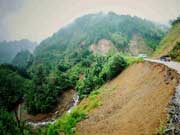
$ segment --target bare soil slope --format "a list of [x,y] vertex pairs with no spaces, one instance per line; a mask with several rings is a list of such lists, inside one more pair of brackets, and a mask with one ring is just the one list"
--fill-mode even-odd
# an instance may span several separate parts
[[175,71],[171,70],[165,66],[160,64],[156,64],[148,62],[143,62],[136,64],[132,65],[121,74],[113,80],[103,86],[104,92],[98,96],[101,99],[102,105],[95,109],[89,114],[88,113],[88,118],[82,121],[77,124],[77,132],[81,135],[151,135],[156,134],[156,130],[160,125],[160,120],[166,122],[167,116],[167,107],[170,100],[174,92],[175,85],[178,83],[178,79],[179,77]]
[[152,49],[148,47],[148,44],[147,46],[144,40],[140,35],[136,34],[135,33],[129,43],[129,51],[131,55],[136,56],[139,54],[143,53],[146,54],[151,54],[153,50]]
[[112,51],[117,52],[118,50],[117,49],[111,41],[106,39],[103,39],[99,40],[97,44],[92,44],[90,47],[90,49],[93,53],[98,54],[105,55],[110,51]]

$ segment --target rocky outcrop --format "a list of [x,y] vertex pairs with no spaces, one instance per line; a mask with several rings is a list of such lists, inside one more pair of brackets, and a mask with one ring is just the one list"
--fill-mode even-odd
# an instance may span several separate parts
[[105,55],[111,51],[113,51],[117,52],[117,49],[111,41],[106,39],[102,39],[100,40],[99,40],[97,44],[92,44],[90,47],[90,51],[91,51],[96,54]]
[[169,118],[166,129],[164,134],[167,135],[180,135],[180,83],[176,88],[174,96],[172,98],[171,102],[169,106],[168,113],[169,111]]

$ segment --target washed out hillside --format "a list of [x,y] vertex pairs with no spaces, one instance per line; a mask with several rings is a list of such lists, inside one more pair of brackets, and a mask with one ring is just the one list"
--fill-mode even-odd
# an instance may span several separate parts
[[[0,42],[0,135],[133,135],[180,135],[180,62],[180,24],[179,17],[175,18],[170,25],[158,23],[149,19],[130,14],[124,15],[111,11],[107,12],[87,13],[76,18],[69,23],[60,27],[52,34],[46,37],[38,44],[29,40],[6,41]],[[53,8],[54,14],[51,16],[42,12],[49,12],[47,7],[47,11],[43,10],[44,5],[35,10],[37,5],[33,8],[37,13],[36,15],[32,9],[30,15],[29,13],[27,26],[31,21],[32,26],[36,26],[34,33],[36,36],[39,30],[44,31],[41,35],[46,35],[46,29],[50,31],[50,23],[47,23],[55,16],[56,4]],[[31,26],[23,37],[29,36],[29,38],[39,38],[31,34]],[[42,26],[38,25],[44,14],[50,17],[46,22],[41,22]],[[20,31],[16,36],[18,37],[23,34],[24,24],[22,24],[22,30],[19,26]],[[12,36],[14,28],[17,24],[10,27]],[[41,14],[36,21],[35,17],[41,11]],[[54,20],[53,27],[58,22],[58,20]],[[46,28],[42,30],[44,24],[47,24]],[[34,18],[33,22],[29,19],[33,16]],[[49,2],[48,7],[52,6]],[[28,8],[32,7],[29,4]]]

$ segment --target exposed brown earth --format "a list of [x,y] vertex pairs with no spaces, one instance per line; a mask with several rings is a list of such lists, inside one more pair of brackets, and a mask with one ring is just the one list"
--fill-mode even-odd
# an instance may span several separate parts
[[81,135],[152,135],[157,134],[156,130],[160,125],[160,120],[166,123],[168,111],[167,110],[168,103],[169,103],[174,92],[175,87],[179,80],[179,75],[175,71],[170,69],[164,65],[147,62],[144,62],[132,65],[121,74],[113,80],[103,86],[104,92],[99,95],[102,105],[95,109],[90,113],[88,114],[88,118],[82,121],[77,124],[77,132]]
[[99,40],[97,44],[92,44],[90,47],[90,49],[93,53],[98,54],[104,55],[108,53],[109,51],[113,51],[117,52],[117,49],[111,41],[106,39],[103,39]]
[[135,33],[129,43],[129,51],[131,55],[137,56],[138,54],[145,53],[143,54],[148,54],[152,53],[152,49],[149,48],[146,44],[144,40],[140,35],[136,34]]
[[73,90],[68,90],[64,92],[63,92],[60,96],[58,100],[58,106],[51,112],[47,114],[43,114],[41,113],[36,115],[32,115],[28,114],[25,110],[22,114],[23,121],[24,120],[31,121],[33,122],[46,121],[50,119],[55,118],[61,115],[69,109],[73,103],[73,97],[75,93],[75,91]]

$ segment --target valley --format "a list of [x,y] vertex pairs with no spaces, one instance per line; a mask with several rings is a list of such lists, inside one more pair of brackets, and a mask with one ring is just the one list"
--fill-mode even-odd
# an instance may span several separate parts
[[[160,24],[135,16],[119,14],[112,12],[100,13],[90,13],[77,18],[69,24],[59,29],[50,36],[43,39],[39,44],[27,40],[13,41],[5,41],[0,43],[0,129],[0,134],[3,135],[133,135],[180,135],[180,104],[179,100],[180,68],[180,18],[173,20],[170,26]],[[159,59],[162,57],[168,57],[169,61],[165,59]]]

